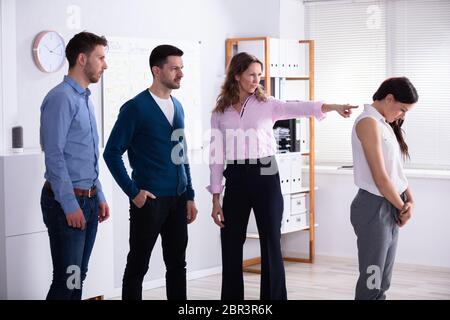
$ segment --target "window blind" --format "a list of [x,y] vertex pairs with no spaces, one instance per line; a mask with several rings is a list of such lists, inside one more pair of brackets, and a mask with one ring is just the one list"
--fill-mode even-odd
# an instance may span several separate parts
[[[371,103],[373,94],[384,79],[391,76],[407,76],[417,88],[420,98],[415,108],[408,113],[404,126],[406,133],[406,140],[410,148],[411,161],[406,164],[410,167],[433,168],[450,168],[450,18],[450,2],[443,0],[420,1],[416,0],[392,0],[388,1],[322,1],[305,3],[305,27],[307,38],[316,40],[315,74],[316,100],[332,102],[359,104],[362,110],[364,103]],[[316,160],[318,164],[347,164],[352,162],[351,147],[351,131],[355,117],[361,109],[350,120],[331,114],[327,120],[318,123],[316,127]]]

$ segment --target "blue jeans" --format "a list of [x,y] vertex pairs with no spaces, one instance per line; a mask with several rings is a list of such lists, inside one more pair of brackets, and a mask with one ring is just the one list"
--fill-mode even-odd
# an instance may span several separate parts
[[95,240],[98,224],[99,203],[97,196],[90,198],[84,196],[76,198],[83,212],[86,222],[86,228],[83,230],[77,228],[69,227],[67,222],[65,213],[60,205],[55,199],[51,189],[44,187],[41,194],[41,205],[44,222],[48,230],[53,266],[53,279],[47,296],[47,300],[81,300],[82,294],[82,284],[86,277],[88,264]]

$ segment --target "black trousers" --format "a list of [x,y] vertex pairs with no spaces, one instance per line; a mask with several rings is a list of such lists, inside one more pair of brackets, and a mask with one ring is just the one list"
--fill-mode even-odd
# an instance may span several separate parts
[[168,300],[186,300],[186,268],[185,253],[188,239],[187,230],[187,220],[186,195],[170,197],[159,197],[155,199],[147,198],[145,205],[141,208],[137,208],[131,200],[130,203],[130,236],[129,240],[130,250],[127,257],[127,262],[123,279],[122,295],[122,299],[127,300],[138,300],[142,299],[142,285],[143,279],[149,267],[149,262],[152,250],[159,234],[161,235],[163,256],[166,267],[166,292]]
[[250,213],[253,208],[259,233],[261,253],[261,273],[260,300],[287,300],[284,267],[281,250],[281,235],[280,231],[283,209],[283,201],[275,157],[261,159],[229,163],[224,173],[226,180],[223,208],[225,227],[221,229],[222,259],[223,269],[221,298],[225,300],[244,300],[243,269],[243,245],[246,239],[246,232]]

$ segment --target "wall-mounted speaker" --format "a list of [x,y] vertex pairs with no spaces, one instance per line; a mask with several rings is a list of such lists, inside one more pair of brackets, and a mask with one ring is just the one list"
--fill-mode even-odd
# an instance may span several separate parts
[[17,126],[12,128],[12,148],[13,152],[23,152],[23,130],[22,126]]

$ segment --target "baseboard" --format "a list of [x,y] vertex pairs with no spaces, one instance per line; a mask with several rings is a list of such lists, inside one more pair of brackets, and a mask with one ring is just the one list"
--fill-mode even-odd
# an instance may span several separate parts
[[[217,267],[188,272],[187,275],[187,280],[193,280],[213,275],[218,274],[222,272],[222,266]],[[156,288],[165,286],[165,278],[161,278],[152,280],[143,283],[143,291],[148,290]],[[118,287],[113,290],[110,295],[104,295],[105,299],[109,299],[116,298],[121,296],[122,288]]]

